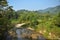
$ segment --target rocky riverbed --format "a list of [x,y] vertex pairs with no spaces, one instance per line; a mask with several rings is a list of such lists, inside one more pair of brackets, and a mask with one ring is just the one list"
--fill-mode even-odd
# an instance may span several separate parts
[[9,32],[11,37],[12,37],[13,40],[45,40],[45,39],[42,34],[39,33],[33,30],[32,30],[25,28],[21,28],[14,30],[10,30]]

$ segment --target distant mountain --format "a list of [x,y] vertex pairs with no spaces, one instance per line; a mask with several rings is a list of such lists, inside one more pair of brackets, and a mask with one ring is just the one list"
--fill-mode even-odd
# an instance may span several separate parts
[[54,13],[60,12],[60,4],[59,6],[53,7],[48,8],[43,10],[38,10],[38,12],[43,12],[43,13],[47,12]]
[[57,5],[59,6],[47,8],[43,10],[31,11],[23,9],[15,11],[18,13],[21,13],[26,12],[24,13],[30,12],[41,13],[47,13],[47,12],[55,14],[55,13],[60,12],[60,5]]

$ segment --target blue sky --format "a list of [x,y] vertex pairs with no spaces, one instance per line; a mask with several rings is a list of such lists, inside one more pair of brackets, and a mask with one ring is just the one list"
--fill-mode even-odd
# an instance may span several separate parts
[[60,5],[60,0],[7,0],[9,5],[14,7],[13,8],[13,9],[18,10],[24,9],[29,10],[41,10],[45,9],[49,7],[53,7],[59,5]]

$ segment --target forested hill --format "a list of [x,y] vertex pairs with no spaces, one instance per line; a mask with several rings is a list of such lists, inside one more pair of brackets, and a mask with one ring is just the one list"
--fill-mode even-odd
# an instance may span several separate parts
[[50,7],[43,10],[38,10],[38,12],[46,12],[55,13],[60,12],[60,5],[54,7]]
[[42,10],[30,11],[24,9],[18,10],[17,11],[18,13],[25,12],[32,12],[43,13],[49,13],[47,12],[55,14],[56,13],[60,12],[60,5],[58,5],[58,6],[46,8],[47,9]]

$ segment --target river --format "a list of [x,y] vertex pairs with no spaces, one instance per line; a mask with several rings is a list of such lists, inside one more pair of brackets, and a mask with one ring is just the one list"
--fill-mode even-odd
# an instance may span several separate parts
[[[33,35],[33,37],[29,38],[29,36],[32,36],[30,34],[34,33],[30,30],[24,29],[16,29],[17,39],[18,40],[30,40],[30,39],[33,40],[33,39],[34,37]],[[45,40],[45,39],[42,35],[41,37],[39,33],[39,35],[34,34],[37,35],[35,37],[38,39],[34,39],[35,40]],[[26,36],[24,39],[22,36],[23,34],[27,34],[23,36],[25,36],[29,35],[26,39]],[[38,33],[37,32],[37,34],[38,34]],[[32,39],[31,39],[31,38],[32,38]]]

